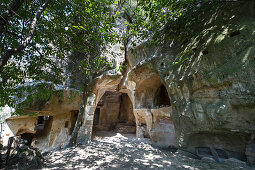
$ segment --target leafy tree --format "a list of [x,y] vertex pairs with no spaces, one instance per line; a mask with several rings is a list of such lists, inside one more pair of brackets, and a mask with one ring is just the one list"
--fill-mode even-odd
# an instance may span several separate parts
[[[47,33],[53,31],[50,26],[52,25],[50,16],[47,14],[46,9],[52,13],[53,16],[55,10],[52,1],[49,0],[45,1],[9,0],[1,2],[0,10],[1,18],[0,22],[2,23],[0,30],[0,56],[1,54],[0,63],[0,93],[1,95],[0,106],[8,105],[14,107],[15,103],[13,100],[13,96],[17,94],[17,86],[23,84],[28,81],[50,81],[56,83],[62,82],[61,76],[62,70],[55,61],[61,56],[56,54],[56,51],[53,47],[51,39],[54,38]],[[60,5],[64,7],[64,3]],[[18,89],[24,90],[22,87]]]
[[[109,36],[112,32],[111,29],[114,18],[110,15],[108,7],[113,3],[111,0],[89,1],[80,1],[76,0],[62,1],[46,0],[48,1],[8,0],[0,3],[0,11],[1,16],[0,21],[2,24],[0,28],[0,91],[1,95],[0,106],[8,105],[14,107],[13,96],[17,94],[17,85],[21,85],[28,81],[51,82],[57,84],[61,84],[64,80],[66,67],[69,55],[76,51],[86,51],[93,50],[90,46],[96,38],[106,41],[110,41],[113,39]],[[78,28],[86,29],[86,37],[77,34]],[[100,30],[100,37],[96,37],[94,32],[96,29]],[[86,39],[86,44],[81,41],[81,37]]]
[[[119,0],[119,11],[122,16],[126,19],[126,23],[127,29],[126,37],[124,37],[127,41],[133,38],[139,41],[146,39],[150,36],[154,35],[154,40],[157,44],[160,40],[159,34],[162,29],[169,25],[172,27],[168,31],[168,33],[173,32],[171,33],[181,32],[179,31],[189,32],[186,30],[181,30],[179,26],[187,24],[185,23],[185,19],[188,24],[195,21],[191,19],[190,13],[191,13],[200,6],[199,3],[207,3],[212,1],[210,0],[201,1],[199,0],[145,0],[141,1],[135,0]],[[129,43],[135,44],[135,40]],[[183,23],[179,22],[183,20]]]
[[[78,0],[60,1],[53,1],[48,0],[44,1],[14,1],[6,1],[1,3],[1,15],[4,20],[0,22],[5,23],[1,26],[0,51],[1,56],[0,63],[0,72],[1,76],[0,83],[0,87],[1,99],[0,106],[7,104],[13,107],[17,107],[13,97],[15,94],[20,98],[24,97],[24,90],[31,95],[25,95],[26,99],[26,105],[22,105],[21,109],[26,108],[33,99],[38,98],[49,99],[52,91],[52,86],[46,82],[51,82],[54,84],[61,84],[68,73],[73,85],[82,91],[82,100],[81,107],[76,125],[71,139],[69,143],[71,146],[74,142],[81,122],[81,117],[84,113],[86,100],[91,90],[91,80],[113,66],[100,54],[104,51],[104,44],[109,42],[113,43],[117,41],[113,30],[115,17],[111,12],[110,6],[115,2],[111,0],[94,0],[82,1]],[[35,94],[35,88],[28,88],[22,85],[29,81],[43,82],[36,85],[37,89]],[[49,90],[45,94],[45,88]],[[4,16],[7,10],[8,15]]]
[[[82,91],[82,99],[80,108],[77,120],[75,126],[68,144],[66,147],[72,146],[76,141],[78,131],[81,125],[85,110],[85,106],[88,96],[92,93],[93,81],[96,77],[100,75],[105,71],[113,67],[112,63],[109,62],[103,55],[105,51],[105,43],[112,43],[116,42],[117,35],[115,33],[112,29],[114,25],[115,19],[110,10],[110,5],[114,2],[110,1],[78,1],[76,6],[75,6],[74,23],[72,27],[72,31],[74,35],[71,40],[73,47],[71,47],[71,55],[69,56],[68,65],[67,69],[70,74],[71,85],[78,88]],[[88,6],[85,10],[81,7]]]

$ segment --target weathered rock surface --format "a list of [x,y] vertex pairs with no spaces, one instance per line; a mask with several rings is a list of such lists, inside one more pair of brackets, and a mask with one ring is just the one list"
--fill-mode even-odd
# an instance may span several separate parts
[[[251,0],[222,3],[215,5],[211,3],[194,12],[191,16],[197,22],[188,26],[185,20],[179,23],[179,31],[174,35],[169,33],[170,26],[166,26],[160,33],[160,41],[158,45],[153,45],[151,41],[154,37],[136,47],[129,46],[124,56],[123,44],[114,45],[111,50],[120,52],[120,58],[116,58],[116,65],[127,64],[125,70],[121,73],[117,69],[111,70],[96,79],[92,94],[88,99],[84,116],[77,140],[80,142],[91,139],[93,128],[99,130],[109,130],[115,128],[122,122],[134,124],[134,117],[136,126],[136,134],[138,138],[150,138],[153,144],[160,147],[178,147],[208,162],[221,161],[228,159],[230,162],[237,159],[254,164],[255,160],[255,143],[254,139],[255,129],[255,40],[255,3]],[[69,105],[66,100],[47,104],[40,111],[41,116],[53,115],[50,135],[45,138],[47,145],[56,146],[68,140],[69,135],[65,136],[73,128],[75,120],[71,115],[75,110],[79,110],[80,98],[76,97]],[[13,131],[35,132],[34,125],[23,123]],[[98,108],[102,109],[99,117],[97,113]],[[99,106],[103,99],[105,106]],[[106,96],[109,92],[116,95],[110,95]],[[126,62],[123,61],[126,56]]]
[[5,125],[1,135],[3,139],[3,144],[7,146],[8,139],[13,136],[20,135],[24,139],[29,140],[29,145],[36,147],[43,151],[51,149],[54,149],[57,145],[61,144],[61,146],[68,142],[72,131],[74,127],[80,105],[80,97],[79,93],[70,91],[63,91],[63,98],[58,98],[57,96],[53,96],[48,102],[38,108],[36,102],[33,103],[29,109],[25,110],[25,113],[29,113],[31,115],[17,116],[11,117],[6,120],[6,125]]
[[[169,35],[167,31],[168,27],[163,30],[161,36],[161,41],[158,46],[154,46],[147,42],[134,49],[129,49],[128,60],[132,68],[128,80],[136,83],[138,90],[139,86],[138,78],[133,79],[134,75],[139,71],[139,77],[146,76],[149,68],[151,73],[158,74],[166,88],[170,98],[172,110],[171,115],[174,124],[179,146],[194,152],[197,147],[212,147],[219,150],[224,150],[229,157],[233,157],[245,160],[245,151],[247,150],[246,155],[250,160],[254,160],[255,153],[250,153],[255,149],[253,144],[246,145],[251,141],[251,137],[255,132],[255,57],[254,38],[255,34],[254,5],[254,1],[239,1],[235,2],[222,3],[213,10],[209,10],[213,6],[205,6],[193,16],[197,15],[196,21],[196,25],[191,27],[191,33],[181,43],[170,39],[176,35]],[[150,88],[143,86],[143,91],[153,92]],[[143,96],[142,89],[141,92],[135,96]]]
[[160,147],[164,147],[166,148],[170,146],[175,147],[177,147],[177,144],[174,126],[170,116],[172,109],[171,107],[162,107],[164,108],[152,109],[135,109],[134,113],[137,121],[137,136],[141,138],[145,137],[150,138],[155,145]]
[[252,140],[247,144],[245,153],[248,161],[250,164],[255,165],[255,140],[254,139]]

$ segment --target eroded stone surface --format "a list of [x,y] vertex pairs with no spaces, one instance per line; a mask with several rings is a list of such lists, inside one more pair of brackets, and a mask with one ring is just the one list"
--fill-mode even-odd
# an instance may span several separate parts
[[[203,7],[204,11],[199,11],[196,15],[203,15],[203,17],[198,17],[196,22],[201,24],[192,27],[194,34],[190,34],[185,43],[176,42],[172,40],[162,38],[159,46],[151,46],[149,41],[144,43],[135,49],[129,50],[128,57],[129,64],[131,65],[130,80],[138,85],[139,77],[142,77],[141,68],[151,69],[151,74],[158,73],[162,82],[165,86],[169,95],[172,109],[171,118],[175,127],[178,142],[179,146],[194,151],[197,146],[212,147],[219,149],[225,149],[229,153],[228,157],[242,157],[251,145],[247,145],[255,131],[255,84],[254,80],[255,74],[255,62],[254,34],[255,23],[254,16],[248,9],[255,4],[252,1],[230,3],[226,6],[223,4],[219,6],[217,12],[213,11],[209,12],[210,7]],[[167,30],[162,32],[162,37],[169,37]],[[237,30],[241,34],[234,34]],[[144,93],[140,89],[141,97]],[[146,70],[144,75],[149,75]],[[147,91],[145,85],[143,91]],[[151,90],[148,87],[148,94]],[[132,79],[132,77],[137,77],[137,79]]]
[[[184,148],[195,154],[200,150],[214,150],[219,155],[224,152],[227,158],[235,158],[241,160],[247,159],[254,164],[254,146],[255,120],[255,52],[254,43],[255,27],[254,10],[247,10],[254,6],[254,2],[249,1],[228,2],[228,5],[221,4],[216,10],[211,10],[210,6],[205,7],[194,14],[197,18],[197,25],[191,27],[192,33],[181,43],[168,38],[175,35],[169,35],[167,27],[161,31],[161,40],[158,46],[151,45],[150,41],[145,42],[136,47],[129,47],[126,56],[128,66],[122,75],[116,70],[112,70],[96,79],[93,91],[87,102],[83,123],[78,136],[78,141],[83,141],[91,138],[95,112],[103,95],[108,91],[119,93],[125,93],[131,101],[124,109],[132,107],[136,123],[136,134],[138,138],[150,138],[154,145],[162,147],[176,146]],[[128,112],[116,118],[120,108],[119,99],[103,109],[105,113],[112,112],[104,115],[100,119],[102,129],[111,129],[110,124],[115,124],[120,120],[130,120],[133,115]],[[65,114],[72,110],[78,110],[80,101],[69,105],[60,101],[56,104],[49,104],[43,109],[48,115]],[[67,129],[58,129],[57,124],[52,126],[58,133],[51,136],[61,136],[67,133]],[[59,125],[63,126],[65,118],[60,120]],[[63,143],[55,139],[50,143]],[[34,129],[30,125],[25,129]],[[118,65],[123,62],[119,59]]]

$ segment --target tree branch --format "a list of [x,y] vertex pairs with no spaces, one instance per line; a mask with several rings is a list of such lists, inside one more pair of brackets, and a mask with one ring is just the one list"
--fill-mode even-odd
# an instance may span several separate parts
[[15,15],[15,14],[22,5],[24,2],[24,0],[13,0],[12,2],[6,11],[1,15],[0,16],[0,34],[4,31],[4,27],[7,25],[10,18]]
[[7,63],[8,61],[11,57],[13,55],[20,52],[26,48],[32,39],[33,38],[37,23],[41,15],[46,8],[50,1],[51,0],[46,0],[45,2],[40,8],[37,12],[30,26],[30,30],[27,37],[23,43],[24,44],[22,44],[16,48],[14,48],[6,51],[8,52],[4,53],[0,59],[0,73],[2,72],[3,68]]
[[6,31],[6,33],[14,36],[18,38],[22,39],[22,37],[18,35],[13,32],[9,31]]

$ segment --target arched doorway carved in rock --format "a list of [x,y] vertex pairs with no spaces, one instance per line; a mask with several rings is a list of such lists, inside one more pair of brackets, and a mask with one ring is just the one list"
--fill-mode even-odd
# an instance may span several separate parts
[[105,133],[105,131],[111,132],[115,132],[125,134],[135,134],[136,132],[136,122],[133,111],[133,106],[131,101],[129,97],[126,93],[122,93],[117,91],[106,91],[99,101],[96,107],[94,114],[93,122],[92,135],[92,139],[95,134],[101,135],[98,133],[102,132]]
[[163,147],[177,146],[177,142],[176,140],[174,123],[173,123],[171,115],[172,115],[172,109],[169,95],[167,89],[163,83],[159,75],[155,72],[148,70],[144,69],[144,70],[137,71],[136,77],[132,78],[136,81],[136,87],[134,95],[135,97],[135,101],[134,112],[137,119],[137,137],[142,138],[150,138],[151,140],[156,146]]

